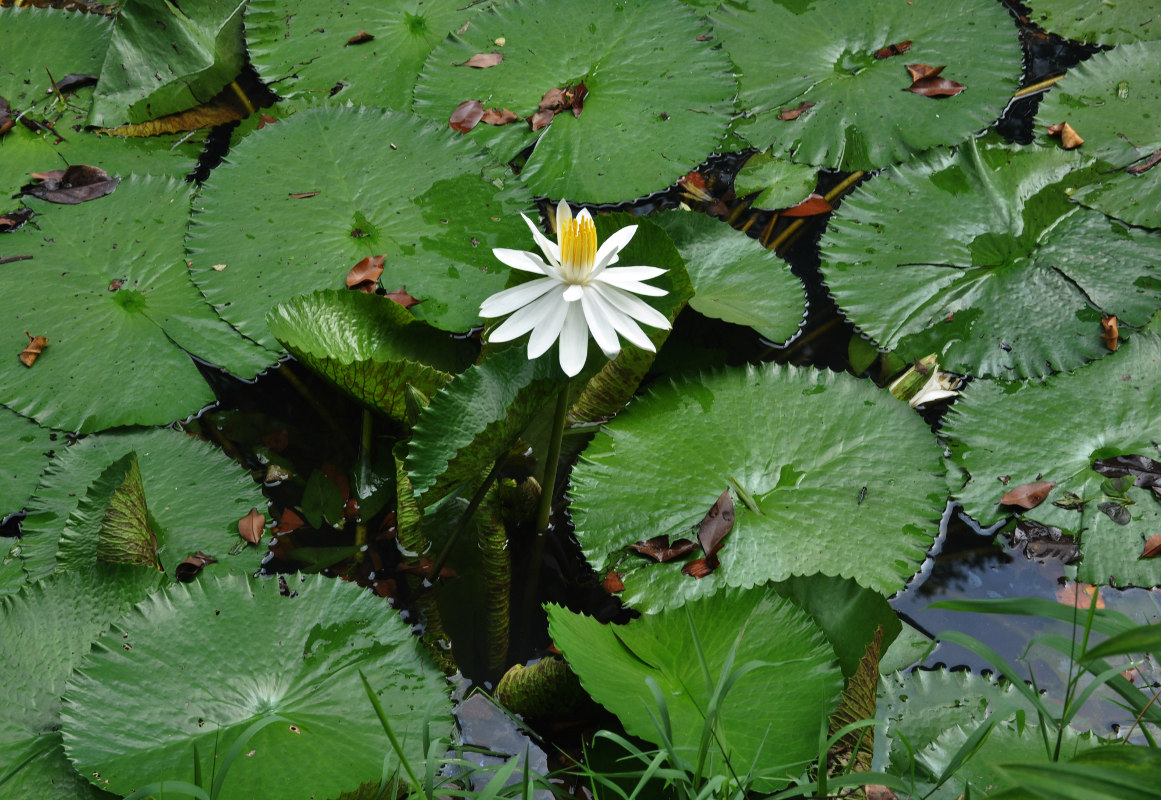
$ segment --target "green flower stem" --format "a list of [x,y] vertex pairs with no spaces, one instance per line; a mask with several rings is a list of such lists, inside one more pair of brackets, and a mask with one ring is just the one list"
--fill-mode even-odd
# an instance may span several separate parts
[[538,550],[542,550],[543,545],[540,539],[548,530],[555,484],[568,404],[569,381],[566,381],[558,396],[553,426],[547,453],[537,517]]
[[[373,440],[373,416],[370,408],[364,407],[362,417],[360,445],[356,468],[359,474],[359,485],[364,485],[364,479],[370,472],[371,451]],[[358,549],[355,560],[361,560],[364,554],[362,549],[367,543],[367,524],[361,512],[356,524],[355,537],[355,545]],[[360,502],[365,498],[359,497],[357,498]]]
[[428,575],[428,580],[433,584],[439,579],[439,575],[460,536],[472,521],[476,511],[485,497],[488,490],[493,484],[507,458],[507,454],[503,453],[496,460],[481,484],[471,498],[456,528],[446,542]]

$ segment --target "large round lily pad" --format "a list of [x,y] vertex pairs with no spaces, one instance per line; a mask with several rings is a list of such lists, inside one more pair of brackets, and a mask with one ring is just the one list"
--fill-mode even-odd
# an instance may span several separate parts
[[1129,2],[1106,2],[1094,3],[1089,0],[1030,0],[1029,19],[1049,31],[1071,39],[1108,45],[1118,45],[1126,43],[1161,39],[1161,3],[1157,0],[1133,0]]
[[[415,86],[413,110],[446,127],[456,106],[471,100],[513,112],[519,119],[502,127],[481,123],[465,135],[488,146],[505,161],[534,144],[521,176],[535,193],[580,202],[620,201],[665,188],[714,152],[729,126],[736,86],[727,57],[709,38],[701,20],[688,9],[670,0],[625,0],[615,3],[578,3],[565,0],[516,0],[475,18],[467,30],[448,39],[431,53]],[[544,95],[554,89],[575,90],[581,83],[588,93],[555,115],[547,127],[534,132],[528,120],[536,113]],[[463,65],[473,56],[495,51],[504,58],[498,65],[481,69]]]
[[936,152],[899,167],[863,186],[842,204],[821,244],[823,274],[841,310],[866,334],[909,359],[937,352],[941,368],[981,376],[1021,379],[1070,370],[1110,352],[1100,337],[1102,313],[1115,314],[1122,324],[1143,325],[1161,304],[1161,236],[1124,224],[1069,201],[1069,188],[1089,182],[1091,173],[1072,171],[1085,163],[1078,155],[1053,148],[1013,148],[994,142],[970,140],[955,150]]
[[[740,71],[739,104],[745,113],[734,129],[752,145],[803,163],[849,170],[878,168],[905,160],[913,154],[936,146],[954,144],[994,121],[1004,109],[1021,76],[1022,56],[1015,25],[1003,5],[972,0],[889,0],[854,4],[846,0],[760,0],[743,4],[726,3],[711,15],[716,41],[721,42]],[[910,91],[909,63],[945,67],[940,76],[967,87],[954,97],[928,97]],[[902,53],[887,56],[892,45]]]
[[40,474],[48,462],[46,454],[55,449],[58,434],[12,412],[6,408],[0,407],[0,517],[20,510],[35,488]]
[[[319,104],[331,100],[409,110],[413,85],[428,53],[452,32],[471,23],[482,4],[466,4],[459,0],[427,0],[421,3],[384,3],[379,0],[337,0],[323,3],[300,0],[252,0],[246,9],[245,30],[249,53],[259,76],[284,98],[284,103],[296,107]],[[361,33],[373,38],[359,40]]]
[[60,732],[60,696],[70,672],[89,651],[90,644],[116,618],[158,586],[162,579],[158,572],[147,568],[99,566],[88,570],[60,573],[26,587],[0,605],[0,664],[4,664],[5,678],[0,684],[0,702],[6,710],[0,717],[0,770],[6,797],[50,800],[95,800],[112,797],[78,774],[65,757]]
[[240,374],[253,374],[270,357],[221,321],[192,285],[181,256],[181,236],[186,224],[190,191],[183,182],[134,176],[124,179],[111,195],[77,205],[55,205],[37,200],[29,201],[38,212],[35,223],[5,237],[6,253],[32,256],[0,265],[7,313],[0,317],[0,339],[14,356],[29,342],[29,336],[47,336],[48,345],[30,368],[14,357],[0,360],[0,403],[55,428],[87,432],[128,424],[163,424],[192,415],[215,399],[189,353],[198,354]]
[[[1084,138],[1083,151],[1101,162],[1096,181],[1078,189],[1073,199],[1135,225],[1157,228],[1161,226],[1161,127],[1152,117],[1161,103],[1161,41],[1124,45],[1099,53],[1071,70],[1061,82],[1051,90],[1041,104],[1037,118],[1043,141],[1048,139],[1045,128],[1065,121]],[[1155,24],[1161,36],[1161,18]]]
[[[731,586],[746,586],[812,572],[848,577],[887,596],[896,592],[915,571],[931,545],[946,496],[938,446],[918,415],[886,392],[846,375],[777,366],[725,371],[658,387],[629,406],[592,441],[573,473],[572,494],[577,537],[588,560],[601,574],[614,569],[624,574],[625,600],[638,608],[661,609]],[[654,564],[627,550],[633,543],[655,537],[689,538],[725,489],[730,491],[736,518],[719,554],[720,568],[699,580],[682,574],[682,561]]]
[[323,578],[291,578],[295,593],[281,597],[278,581],[228,577],[172,587],[146,600],[120,619],[75,670],[65,690],[61,721],[66,753],[83,775],[97,775],[107,789],[122,794],[161,778],[192,781],[197,758],[202,776],[214,775],[232,746],[253,724],[270,721],[249,740],[223,779],[222,800],[280,795],[331,797],[379,779],[385,758],[397,765],[390,743],[363,688],[361,672],[374,688],[409,759],[423,759],[421,732],[429,722],[438,736],[450,730],[450,700],[442,674],[422,652],[408,625],[381,599],[351,583]]
[[523,242],[528,232],[518,212],[531,213],[531,197],[518,183],[503,190],[482,175],[490,161],[474,144],[403,113],[347,108],[323,108],[304,111],[249,135],[232,152],[230,162],[217,169],[194,204],[195,214],[188,240],[194,280],[223,317],[246,335],[276,351],[281,349],[267,327],[266,312],[296,295],[323,288],[343,288],[348,270],[366,256],[387,255],[380,283],[389,289],[405,288],[420,303],[411,309],[415,316],[445,330],[466,330],[478,322],[480,302],[506,285],[507,269],[492,256],[491,247]]
[[720,701],[711,752],[721,747],[737,774],[754,772],[757,789],[770,790],[784,784],[816,756],[819,729],[837,705],[843,677],[831,646],[808,614],[767,586],[746,590],[734,590],[690,603],[685,609],[644,616],[624,626],[608,625],[557,606],[549,606],[549,632],[591,696],[619,717],[630,734],[658,743],[662,742],[654,717],[658,715],[657,702],[646,681],[652,679],[659,687],[672,728],[671,738],[682,757],[694,762],[716,686],[734,671],[746,669]]
[[199,550],[219,560],[206,568],[210,573],[233,568],[248,572],[256,571],[264,549],[244,544],[238,534],[238,521],[253,508],[264,510],[266,502],[253,478],[218,450],[179,431],[160,429],[144,431],[110,433],[88,437],[68,448],[59,448],[28,505],[28,516],[24,521],[22,555],[26,572],[34,581],[57,568],[58,550],[63,536],[72,552],[73,568],[88,568],[75,563],[78,553],[91,545],[91,511],[84,506],[88,490],[112,463],[130,453],[136,452],[145,501],[155,524],[160,563],[170,575],[178,563]]
[[[1161,559],[1141,559],[1146,540],[1161,529],[1161,504],[1150,489],[1129,485],[1118,488],[1109,484],[1110,478],[1093,470],[1095,461],[1133,454],[1161,461],[1156,443],[1161,421],[1161,317],[1121,346],[1117,353],[1072,374],[1054,377],[1043,383],[1029,383],[1016,388],[987,381],[973,382],[952,407],[945,423],[954,462],[966,471],[966,483],[953,491],[968,513],[985,525],[1019,512],[1022,520],[1056,528],[1079,539],[1082,558],[1076,573],[1081,580],[1092,583],[1151,587],[1161,585]],[[1041,480],[1055,482],[1045,501],[1029,510],[1000,505],[1001,496],[1009,489]]]

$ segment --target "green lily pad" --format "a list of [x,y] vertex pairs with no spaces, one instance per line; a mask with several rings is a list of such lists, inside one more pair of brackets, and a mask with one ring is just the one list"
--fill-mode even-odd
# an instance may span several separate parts
[[348,270],[366,256],[387,255],[380,283],[391,291],[403,287],[420,302],[411,309],[414,315],[443,330],[464,331],[478,322],[480,302],[504,287],[508,270],[492,256],[491,248],[525,240],[528,231],[517,212],[530,212],[531,196],[517,187],[502,190],[481,175],[490,162],[475,145],[403,113],[346,108],[324,108],[305,111],[251,134],[232,150],[231,161],[216,170],[194,203],[195,214],[188,239],[194,281],[226,320],[247,336],[276,351],[281,349],[266,325],[267,311],[297,295],[322,288],[342,288]]
[[133,0],[124,4],[117,15],[88,118],[89,126],[112,127],[126,123],[138,123],[197,106],[211,99],[239,75],[244,65],[245,53],[242,37],[242,15],[246,0],[205,0],[182,7],[167,0]]
[[758,192],[752,202],[753,207],[769,209],[782,209],[794,206],[807,198],[817,185],[818,169],[813,167],[774,157],[764,152],[753,154],[734,178],[734,189],[739,198]]
[[805,291],[801,282],[790,270],[786,262],[754,240],[725,223],[704,215],[679,211],[671,211],[650,217],[669,233],[682,256],[694,289],[689,305],[705,316],[751,327],[773,342],[782,342],[796,334],[805,317]]
[[[75,548],[86,548],[95,555],[96,542],[84,532],[94,532],[91,508],[83,502],[89,488],[111,464],[132,451],[137,453],[145,499],[154,521],[161,563],[170,573],[178,563],[199,550],[219,560],[206,568],[209,574],[222,569],[256,570],[265,548],[247,546],[236,555],[230,553],[243,542],[238,535],[238,521],[253,508],[264,509],[267,502],[250,476],[216,449],[181,432],[166,429],[111,433],[88,437],[66,449],[59,448],[28,506],[28,514],[23,524],[22,558],[31,581],[51,573],[57,566],[58,548],[74,548],[70,558],[72,568],[87,568]],[[106,502],[94,524],[99,529]]]
[[399,304],[378,295],[346,290],[330,290],[297,297],[276,307],[268,316],[268,324],[272,334],[298,359],[361,402],[399,421],[407,419],[407,387],[412,386],[426,396],[431,395],[469,364],[476,348],[466,341],[457,340],[416,319]]
[[181,234],[186,224],[190,189],[184,184],[170,180],[134,177],[123,180],[112,195],[75,206],[62,206],[31,200],[39,213],[35,223],[5,237],[9,252],[27,253],[33,258],[0,266],[10,313],[0,318],[0,338],[14,354],[28,343],[28,334],[48,337],[48,345],[30,369],[14,358],[0,361],[0,400],[17,412],[56,428],[88,432],[129,424],[161,424],[189,416],[215,399],[189,353],[199,354],[238,374],[252,374],[268,357],[217,318],[192,285],[181,257]]
[[[658,713],[657,700],[646,681],[656,682],[672,727],[671,738],[681,755],[693,762],[715,687],[726,673],[742,673],[718,705],[717,743],[737,774],[755,773],[755,788],[766,792],[783,785],[818,755],[817,742],[820,728],[837,705],[843,679],[833,651],[818,627],[803,610],[767,587],[731,591],[690,603],[682,610],[644,616],[623,626],[603,624],[555,605],[548,607],[550,634],[591,696],[619,717],[628,733],[659,744],[661,740],[653,715]],[[704,654],[704,668],[698,654]]]
[[[58,433],[42,427],[4,407],[0,407],[0,517],[20,510],[35,488],[40,474],[48,462],[46,454],[55,449]],[[63,448],[64,441],[61,437],[60,443]]]
[[0,7],[0,51],[5,55],[0,70],[0,94],[15,110],[47,126],[34,132],[19,123],[0,138],[0,195],[7,197],[17,194],[21,186],[30,182],[30,173],[62,168],[72,163],[99,166],[111,175],[126,176],[133,172],[179,177],[194,169],[204,136],[174,135],[129,139],[80,130],[85,123],[93,91],[90,86],[65,95],[66,104],[48,91],[53,87],[48,74],[58,81],[68,74],[99,74],[112,28],[111,20],[98,14],[72,14],[49,9]]
[[[232,744],[254,723],[270,721],[245,744],[250,756],[236,759],[224,778],[221,800],[287,794],[332,797],[380,777],[385,758],[397,764],[387,738],[363,689],[361,672],[373,686],[409,759],[423,759],[421,732],[430,723],[436,736],[450,731],[450,701],[443,676],[420,649],[410,629],[383,600],[353,584],[317,576],[293,580],[295,595],[280,597],[278,581],[229,576],[173,586],[145,600],[120,619],[75,669],[64,691],[61,726],[66,752],[82,775],[100,775],[101,784],[120,795],[161,778],[192,781],[197,758],[202,776],[214,775]],[[181,665],[181,669],[161,669],[158,665]]]
[[1070,39],[1107,45],[1118,45],[1127,43],[1161,39],[1161,3],[1156,0],[1134,0],[1130,2],[1103,2],[1094,4],[1085,0],[1030,0],[1029,20],[1049,31]]
[[[929,154],[871,181],[844,201],[822,241],[822,270],[838,306],[865,334],[909,359],[937,353],[943,370],[1007,379],[1030,378],[1072,369],[1109,353],[1099,334],[1101,313],[1115,314],[1122,324],[1143,325],[1161,303],[1161,237],[1116,221],[1068,201],[1068,189],[1091,180],[1090,172],[1071,173],[1083,163],[1076,154],[1048,148],[1014,148],[971,139],[956,150]],[[915,225],[933,228],[933,235],[915,235]]]
[[[260,77],[292,107],[315,105],[334,99],[341,102],[409,110],[413,86],[427,55],[451,33],[472,22],[482,5],[464,3],[459,0],[426,0],[422,3],[387,4],[373,0],[340,0],[322,3],[299,0],[252,0],[246,9],[245,24],[249,54]],[[361,31],[372,36],[373,40],[349,44]]]
[[[724,52],[705,37],[703,22],[687,8],[668,0],[626,0],[616,3],[576,3],[565,0],[514,1],[474,18],[467,30],[449,38],[431,53],[415,85],[413,109],[446,128],[454,110],[464,101],[479,100],[487,107],[505,108],[522,118],[503,127],[480,123],[464,136],[484,144],[506,162],[529,146],[534,146],[520,176],[536,194],[582,202],[621,201],[667,187],[717,149],[728,127],[737,86]],[[532,131],[529,122],[546,91],[575,87],[582,83],[587,90],[579,116],[565,108],[544,129]],[[474,54],[501,52],[504,61],[486,70],[463,66]]]
[[[729,586],[750,586],[799,574],[841,575],[888,596],[901,588],[919,566],[931,544],[946,497],[938,447],[920,418],[905,405],[870,383],[832,372],[771,366],[723,371],[655,388],[606,425],[585,451],[572,476],[572,512],[581,549],[600,575],[614,569],[624,574],[624,601],[647,610],[671,607]],[[654,564],[626,550],[632,543],[654,537],[693,538],[693,531],[726,488],[735,503],[735,522],[718,555],[721,567],[700,580],[682,574],[681,562]]]
[[[1053,142],[1044,131],[1047,126],[1067,121],[1084,139],[1083,152],[1100,160],[1099,180],[1079,188],[1073,195],[1074,200],[1134,225],[1155,228],[1161,227],[1161,165],[1147,166],[1161,150],[1161,131],[1150,113],[1161,104],[1161,42],[1122,45],[1113,50],[1099,53],[1071,70],[1041,103],[1037,118],[1042,142]],[[1155,28],[1161,34],[1161,18]]]
[[[764,0],[746,4],[725,4],[711,15],[716,41],[722,43],[740,72],[739,104],[745,113],[735,126],[736,132],[756,147],[807,164],[851,170],[863,170],[887,166],[934,147],[952,145],[992,123],[1000,115],[1019,83],[1023,56],[1013,21],[1004,6],[965,0],[915,0],[911,2],[861,3],[833,0],[794,3]],[[913,81],[905,66],[915,63],[946,67],[941,75],[967,87],[957,96],[933,98],[907,91]],[[911,47],[903,54],[877,59],[876,52],[908,41]],[[778,115],[798,109],[810,103],[796,119],[781,120]]]
[[[1148,489],[1131,487],[1113,497],[1104,477],[1093,470],[1094,460],[1132,454],[1161,458],[1154,443],[1161,418],[1161,316],[1106,358],[1074,373],[1016,387],[978,380],[967,387],[944,420],[954,464],[966,470],[966,483],[953,491],[968,513],[985,526],[1021,509],[998,505],[1007,489],[1040,480],[1056,482],[1046,500],[1031,510],[1021,512],[1021,517],[1079,537],[1082,558],[1077,568],[1078,578],[1089,583],[1153,587],[1161,584],[1161,559],[1139,559],[1147,538],[1161,530],[1161,506]],[[1121,525],[1108,513],[1124,511]]]
[[6,710],[0,717],[0,774],[6,796],[50,800],[93,800],[116,797],[98,788],[76,772],[64,755],[60,726],[61,693],[71,671],[89,651],[90,644],[116,618],[155,589],[164,579],[156,570],[98,565],[89,570],[60,573],[26,587],[0,604],[0,664],[4,664],[5,678],[0,684],[0,702]]

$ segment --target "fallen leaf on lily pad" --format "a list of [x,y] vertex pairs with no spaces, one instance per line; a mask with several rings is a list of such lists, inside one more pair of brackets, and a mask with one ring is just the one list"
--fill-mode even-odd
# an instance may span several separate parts
[[876,51],[873,56],[877,59],[884,59],[903,54],[909,51],[912,44],[911,40],[907,40],[887,46]]
[[1109,350],[1115,352],[1117,349],[1119,337],[1118,325],[1116,315],[1102,315],[1100,322],[1102,329],[1101,338],[1106,344]]
[[602,586],[607,593],[612,594],[623,591],[625,588],[620,575],[611,569],[606,575],[602,582]]
[[1142,553],[1140,557],[1144,559],[1158,557],[1161,553],[1161,534],[1154,534],[1146,541]]
[[733,527],[735,518],[735,506],[728,489],[722,493],[706,515],[699,524],[698,540],[707,558],[716,562],[715,555],[721,548],[725,537],[729,534]]
[[202,570],[208,564],[216,563],[216,559],[198,550],[194,555],[188,557],[175,567],[175,578],[180,582],[191,582]]
[[0,96],[0,135],[2,135],[12,128],[15,123],[12,117],[10,103],[4,98]]
[[477,100],[468,100],[459,104],[453,112],[449,120],[449,127],[462,133],[466,133],[476,126],[482,119],[484,112],[482,103]]
[[399,289],[387,292],[385,296],[389,299],[405,308],[409,308],[418,304],[423,301],[417,299],[409,294],[404,286]]
[[782,121],[792,121],[798,118],[807,110],[815,105],[815,102],[803,101],[800,105],[794,108],[782,110],[778,115],[778,119]]
[[34,216],[35,212],[30,208],[25,207],[18,210],[0,215],[0,233],[4,233],[13,231],[17,229]]
[[1061,140],[1061,145],[1063,149],[1068,150],[1075,149],[1085,142],[1067,122],[1063,122],[1046,127],[1047,133],[1051,136],[1059,136]]
[[659,536],[648,540],[636,542],[630,545],[631,549],[660,563],[664,563],[685,555],[697,548],[697,543],[688,539],[679,539],[670,544],[667,536]]
[[966,88],[964,85],[940,76],[946,65],[934,66],[923,64],[910,64],[905,66],[913,81],[908,91],[930,97],[945,97],[957,95]]
[[34,336],[25,331],[29,339],[29,343],[19,355],[20,361],[27,367],[32,367],[37,358],[47,345],[49,340],[44,336]]
[[811,193],[807,198],[794,206],[781,212],[782,216],[789,217],[805,217],[823,214],[835,210],[826,199],[817,193]]
[[346,277],[346,284],[348,288],[355,288],[362,291],[371,292],[382,273],[386,255],[377,255],[363,258],[349,271]]
[[368,34],[365,30],[360,29],[358,33],[349,39],[345,44],[345,46],[356,45],[371,41],[375,38],[372,34]]
[[77,204],[107,196],[115,190],[120,180],[119,178],[112,178],[103,170],[97,167],[85,165],[73,165],[64,170],[51,170],[30,175],[40,183],[31,183],[21,187],[21,193],[59,204]]
[[1149,488],[1161,499],[1161,462],[1142,455],[1122,455],[1108,458],[1095,460],[1092,468],[1097,473],[1111,479],[1130,477],[1134,479],[1133,485],[1142,488]]
[[492,108],[484,111],[481,121],[487,124],[497,126],[507,125],[520,119],[515,113],[506,108],[500,109]]
[[260,541],[265,525],[265,516],[255,508],[252,508],[250,512],[244,517],[239,520],[238,527],[241,538],[250,543],[256,545]]
[[289,196],[293,199],[304,199],[316,196],[321,193],[318,191],[311,191],[309,192],[305,192],[291,193]]
[[1142,162],[1129,167],[1125,170],[1129,175],[1137,176],[1146,172],[1161,163],[1161,149],[1155,151],[1146,159]]
[[1013,505],[1029,510],[1034,508],[1044,501],[1055,484],[1053,481],[1038,481],[1019,485],[1004,493],[1000,500],[1000,505]]
[[473,55],[466,61],[458,65],[482,69],[493,67],[500,64],[503,61],[504,55],[498,52],[494,51],[490,53],[481,53]]

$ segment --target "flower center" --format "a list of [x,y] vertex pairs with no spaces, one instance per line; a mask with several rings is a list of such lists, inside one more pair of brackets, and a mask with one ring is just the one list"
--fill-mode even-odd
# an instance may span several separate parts
[[575,218],[567,221],[559,233],[559,241],[561,253],[561,274],[569,284],[585,284],[593,268],[597,249],[597,238],[592,218],[586,215],[580,218]]

